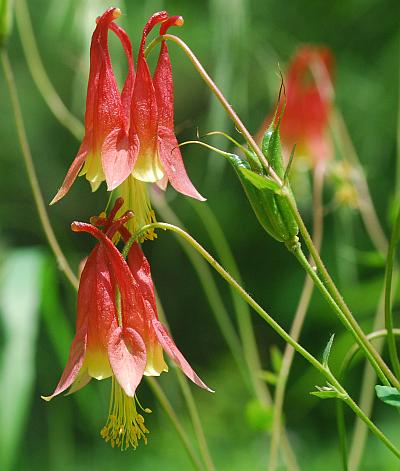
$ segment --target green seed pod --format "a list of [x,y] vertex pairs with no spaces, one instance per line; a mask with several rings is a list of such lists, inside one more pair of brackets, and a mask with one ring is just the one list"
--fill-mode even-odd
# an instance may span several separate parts
[[[285,172],[283,161],[279,130],[280,116],[277,124],[275,124],[276,116],[271,125],[266,132],[262,142],[262,149],[263,153],[274,170],[281,179],[285,180]],[[298,234],[298,226],[292,212],[286,196],[275,194],[273,197],[279,210],[280,217],[283,222],[286,229],[286,236],[283,234],[284,240],[290,239]],[[289,182],[285,181],[285,185],[288,191],[291,193]]]
[[281,188],[275,182],[264,175],[261,175],[253,171],[247,161],[234,154],[229,154],[229,160],[237,174],[241,182],[247,197],[258,220],[261,225],[272,237],[281,242],[284,242],[291,237],[286,236],[287,230],[284,222],[280,216],[279,208],[275,199],[275,192]]

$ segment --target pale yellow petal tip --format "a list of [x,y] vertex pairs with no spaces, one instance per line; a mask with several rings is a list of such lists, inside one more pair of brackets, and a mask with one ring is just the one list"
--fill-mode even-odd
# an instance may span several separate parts
[[47,402],[50,402],[53,397],[51,396],[45,396],[41,395],[41,399],[42,399]]

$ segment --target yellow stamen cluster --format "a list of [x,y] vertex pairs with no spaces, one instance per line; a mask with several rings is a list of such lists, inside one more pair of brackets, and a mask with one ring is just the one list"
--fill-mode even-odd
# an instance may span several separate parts
[[[156,222],[156,217],[151,205],[147,191],[146,184],[130,175],[119,187],[120,195],[124,200],[124,204],[120,211],[121,214],[129,209],[133,211],[134,216],[126,225],[132,234],[145,225]],[[154,240],[157,236],[154,230],[149,230],[140,240],[142,243],[145,239]]]
[[[127,396],[116,380],[114,376],[112,378],[112,387],[108,419],[106,424],[102,429],[100,433],[101,437],[113,447],[119,447],[122,451],[128,449],[130,446],[136,449],[141,438],[147,445],[147,439],[146,435],[150,432],[145,426],[143,416],[137,412],[136,403],[141,407],[137,399]],[[146,413],[151,412],[150,409],[143,409]]]

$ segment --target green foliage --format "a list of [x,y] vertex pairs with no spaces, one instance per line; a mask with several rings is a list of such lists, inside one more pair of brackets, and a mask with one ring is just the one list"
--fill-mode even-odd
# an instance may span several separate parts
[[8,254],[1,268],[0,311],[2,329],[4,337],[0,367],[0,468],[5,471],[11,469],[16,457],[23,434],[30,405],[33,401],[33,392],[35,381],[35,358],[39,316],[41,271],[44,258],[41,250],[31,249],[16,249]]
[[323,358],[323,363],[324,367],[328,367],[328,363],[330,354],[334,339],[335,334],[332,334],[324,350],[322,360]]
[[376,394],[379,399],[386,404],[396,407],[400,407],[400,391],[393,387],[380,385],[376,385],[375,388]]
[[339,399],[345,399],[346,396],[335,389],[332,385],[328,384],[327,386],[321,386],[323,387],[315,386],[317,390],[318,391],[313,391],[309,393],[321,399],[330,399],[334,398]]

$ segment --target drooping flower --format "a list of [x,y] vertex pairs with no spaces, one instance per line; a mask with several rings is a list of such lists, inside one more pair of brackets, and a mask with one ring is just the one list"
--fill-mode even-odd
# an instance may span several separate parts
[[172,71],[168,50],[166,43],[162,42],[159,58],[153,78],[152,77],[145,56],[145,45],[148,34],[157,23],[163,22],[160,29],[160,35],[165,34],[170,26],[179,26],[183,24],[183,18],[179,16],[167,17],[165,12],[160,12],[153,15],[144,28],[138,54],[137,72],[132,100],[130,136],[138,136],[140,145],[138,158],[133,170],[133,177],[144,182],[157,182],[161,188],[165,190],[168,180],[178,192],[200,200],[205,200],[194,187],[187,175],[174,131],[174,101]]
[[[286,92],[286,104],[280,125],[280,133],[285,152],[288,156],[296,144],[296,156],[305,158],[314,168],[318,162],[325,162],[331,159],[333,152],[332,143],[327,132],[328,122],[333,100],[332,73],[333,58],[329,50],[323,47],[305,46],[299,49],[291,60],[284,80]],[[271,120],[270,115],[264,123],[260,132],[261,137],[268,128]]]
[[[144,225],[155,222],[155,214],[151,207],[147,191],[146,183],[156,183],[161,189],[165,190],[169,180],[174,189],[185,195],[204,200],[192,184],[186,172],[182,157],[174,131],[174,100],[172,70],[166,41],[162,42],[156,69],[152,78],[144,53],[147,36],[157,23],[162,23],[160,29],[160,35],[165,34],[170,26],[183,26],[183,18],[179,16],[168,17],[167,12],[158,12],[151,17],[144,28],[138,54],[137,69],[131,104],[130,117],[130,139],[139,142],[139,152],[132,173],[119,187],[119,193],[125,201],[125,206],[121,210],[121,214],[127,208],[131,208],[136,215],[128,224],[129,230],[133,232]],[[156,237],[154,231],[149,231],[144,238],[152,239]]]
[[127,263],[111,240],[116,231],[120,231],[125,239],[131,235],[123,226],[132,215],[129,211],[122,217],[114,221],[114,217],[122,204],[122,200],[118,199],[108,219],[94,218],[92,222],[103,226],[103,231],[92,224],[74,222],[71,228],[77,232],[89,232],[99,241],[87,259],[80,278],[77,313],[76,334],[71,346],[68,362],[59,382],[53,394],[43,398],[49,401],[55,396],[69,389],[69,394],[75,392],[85,386],[92,378],[101,379],[112,377],[112,389],[108,422],[101,432],[102,437],[112,445],[125,449],[132,445],[135,449],[141,437],[146,443],[148,430],[145,426],[143,417],[137,410],[138,401],[136,395],[136,389],[144,375],[157,376],[163,371],[168,371],[164,360],[162,350],[166,351],[171,358],[194,383],[203,388],[211,391],[194,372],[158,319],[153,286],[149,265],[143,253],[137,244],[131,248]]
[[[98,188],[102,181],[106,180],[108,190],[112,190],[121,184],[132,171],[137,156],[138,148],[137,140],[128,138],[128,121],[127,114],[132,93],[134,77],[134,71],[129,38],[123,30],[111,23],[122,14],[118,8],[109,8],[97,21],[97,25],[92,36],[90,52],[90,68],[86,103],[85,124],[85,133],[82,143],[61,187],[53,199],[52,204],[61,199],[69,190],[78,175],[85,175],[94,191]],[[108,28],[113,29],[121,40],[128,58],[129,71],[121,97],[112,68],[108,45]]]

